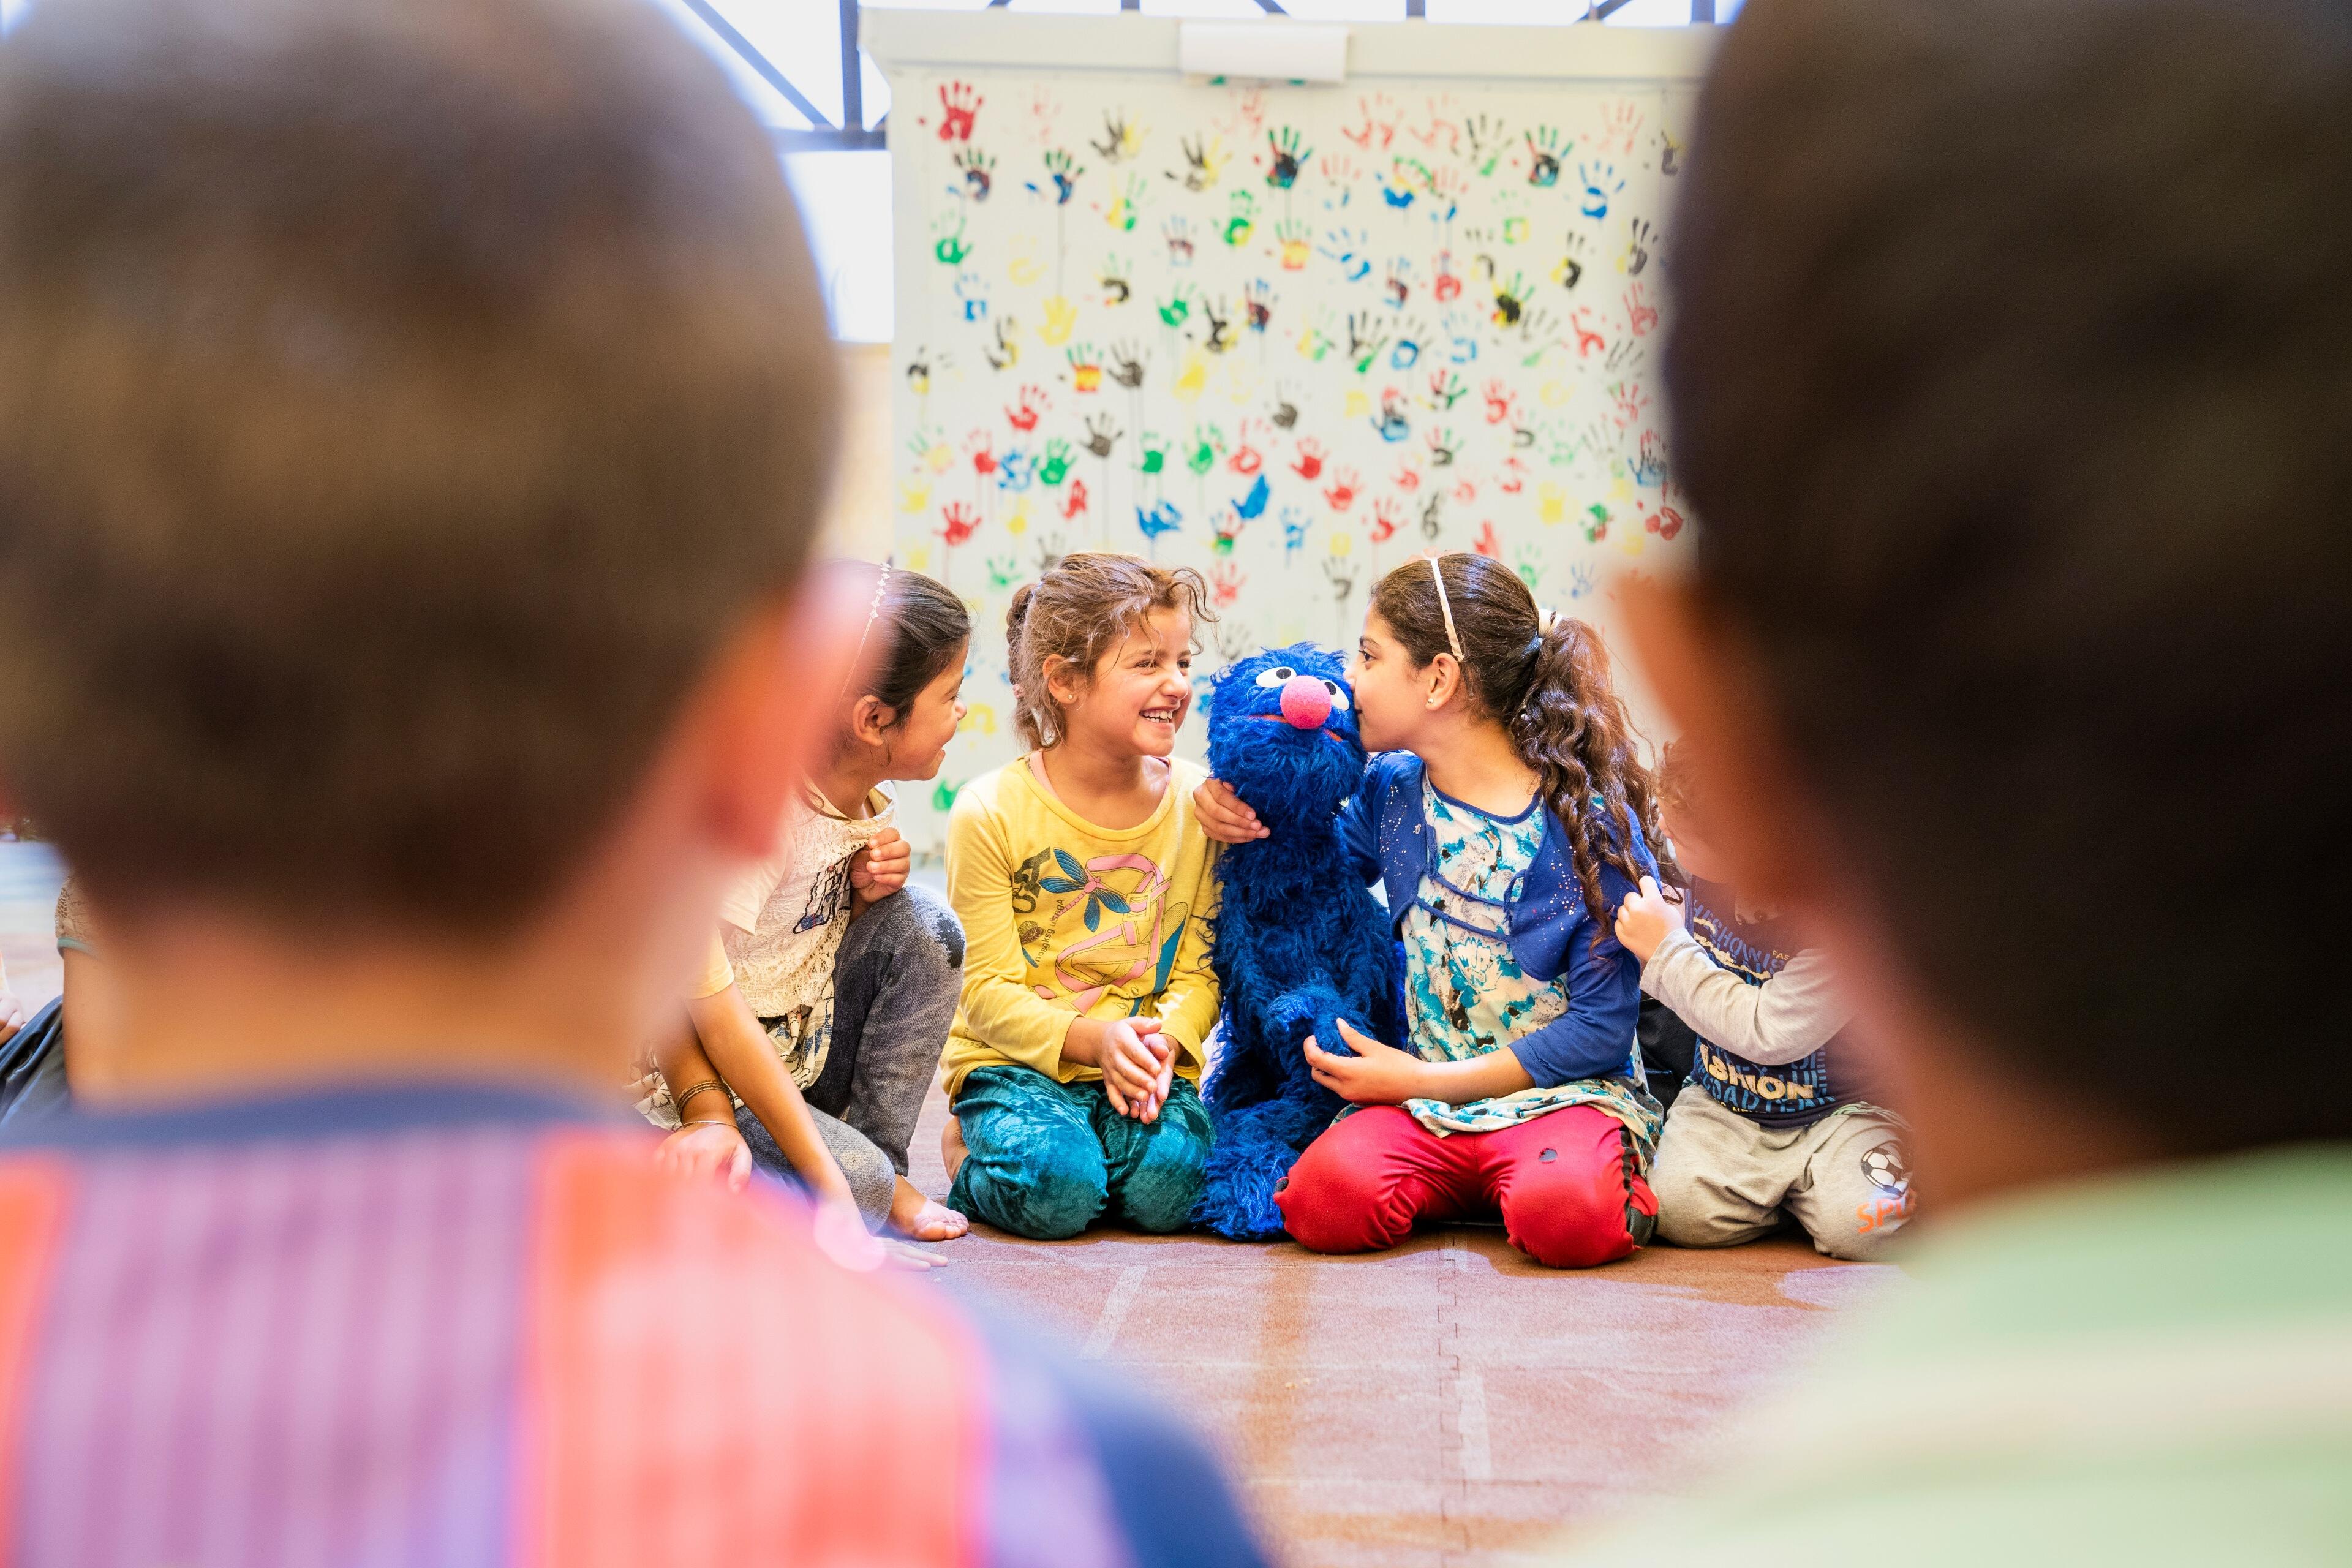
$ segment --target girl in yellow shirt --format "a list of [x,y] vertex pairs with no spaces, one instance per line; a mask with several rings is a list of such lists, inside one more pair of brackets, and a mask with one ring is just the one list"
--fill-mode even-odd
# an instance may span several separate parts
[[965,785],[951,814],[948,839],[949,898],[966,931],[965,980],[941,1067],[953,1113],[944,1137],[952,1208],[1018,1234],[1046,1239],[1075,1235],[1108,1207],[1148,1231],[1182,1226],[1200,1192],[1212,1129],[1197,1089],[1219,1003],[1205,927],[1214,902],[1210,847],[1190,800],[1205,771],[1170,754],[1192,699],[1192,641],[1207,596],[1198,574],[1118,553],[1074,554],[1015,595],[1007,624],[1024,757]]

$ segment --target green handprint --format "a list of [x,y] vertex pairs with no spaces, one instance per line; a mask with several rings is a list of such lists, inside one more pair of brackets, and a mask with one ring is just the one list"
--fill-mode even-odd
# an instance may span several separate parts
[[1160,301],[1157,308],[1160,319],[1171,329],[1181,326],[1189,317],[1191,302],[1186,289],[1180,286],[1171,298]]
[[1255,205],[1254,196],[1248,191],[1236,191],[1231,198],[1229,215],[1223,231],[1223,241],[1230,247],[1238,247],[1246,242],[1254,230]]
[[972,254],[972,247],[964,240],[964,221],[961,215],[952,215],[942,218],[934,227],[934,257],[943,265],[958,266]]
[[1139,466],[1140,472],[1146,475],[1157,475],[1163,472],[1167,455],[1166,439],[1154,432],[1145,431],[1139,438],[1140,458]]
[[1186,466],[1196,475],[1204,475],[1214,466],[1218,451],[1223,444],[1223,437],[1216,426],[1195,426],[1192,435],[1192,449],[1187,454]]
[[986,564],[992,587],[1000,589],[1011,586],[1020,579],[1021,572],[1016,557],[1008,554],[1003,556],[987,558]]
[[1072,449],[1067,440],[1056,437],[1047,443],[1036,471],[1036,479],[1049,488],[1062,485],[1069,470]]

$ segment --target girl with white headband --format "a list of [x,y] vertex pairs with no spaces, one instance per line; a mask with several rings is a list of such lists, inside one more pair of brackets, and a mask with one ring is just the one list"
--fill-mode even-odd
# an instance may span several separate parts
[[[1277,1199],[1292,1237],[1317,1251],[1377,1250],[1401,1242],[1419,1221],[1499,1216],[1513,1245],[1549,1267],[1587,1267],[1622,1258],[1651,1238],[1657,1206],[1645,1180],[1662,1117],[1643,1079],[1634,1037],[1642,970],[1613,934],[1614,911],[1644,874],[1656,875],[1657,804],[1599,637],[1586,623],[1542,611],[1511,569],[1480,555],[1455,553],[1408,563],[1377,584],[1352,675],[1360,732],[1375,757],[1342,818],[1343,836],[1367,881],[1380,879],[1403,953],[1411,1039],[1379,1043],[1342,1025],[1343,1040],[1304,1043],[1315,1078],[1350,1104],[1301,1156]],[[1204,829],[1229,843],[1264,833],[1238,795],[1213,780],[1195,798]]]

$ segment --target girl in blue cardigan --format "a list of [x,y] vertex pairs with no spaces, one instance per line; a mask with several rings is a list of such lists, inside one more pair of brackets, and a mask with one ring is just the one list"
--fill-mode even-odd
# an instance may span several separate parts
[[[1292,1236],[1315,1251],[1361,1251],[1396,1245],[1421,1221],[1500,1216],[1512,1245],[1549,1267],[1588,1267],[1622,1258],[1650,1239],[1657,1206],[1645,1180],[1662,1115],[1643,1084],[1634,1038],[1641,968],[1613,935],[1615,909],[1656,865],[1648,845],[1659,840],[1654,794],[1597,634],[1585,623],[1542,613],[1513,571],[1481,555],[1456,553],[1410,562],[1379,583],[1364,625],[1352,683],[1364,744],[1379,753],[1342,817],[1342,837],[1366,880],[1380,879],[1403,956],[1411,1038],[1400,1048],[1341,1026],[1344,1052],[1310,1038],[1304,1047],[1316,1079],[1352,1103],[1299,1159],[1277,1200]],[[1213,780],[1195,795],[1200,819],[1212,837],[1239,843],[1265,831],[1235,793]]]

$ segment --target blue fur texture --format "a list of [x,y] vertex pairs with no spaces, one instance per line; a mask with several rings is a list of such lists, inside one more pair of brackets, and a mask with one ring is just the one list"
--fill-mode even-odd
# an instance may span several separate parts
[[[1384,910],[1349,869],[1337,833],[1337,813],[1360,783],[1366,762],[1340,657],[1303,642],[1237,661],[1218,674],[1208,705],[1210,763],[1216,776],[1232,784],[1270,831],[1265,838],[1224,848],[1215,868],[1222,893],[1211,952],[1223,998],[1222,1049],[1203,1092],[1216,1134],[1193,1224],[1234,1239],[1269,1239],[1283,1233],[1275,1194],[1298,1154],[1330,1121],[1344,1102],[1313,1080],[1302,1049],[1307,1036],[1345,1054],[1334,1021],[1341,1017],[1376,1039],[1400,1038],[1402,968]],[[1291,676],[1308,676],[1332,694],[1331,710],[1318,728],[1301,729],[1283,716],[1283,683]]]

